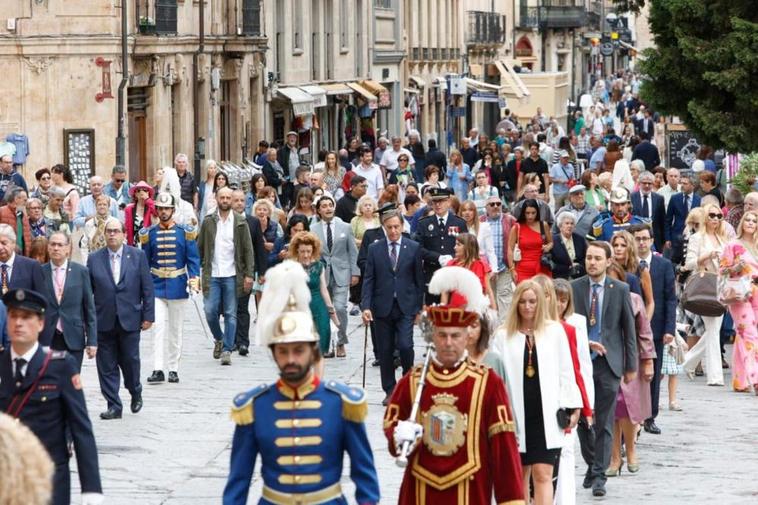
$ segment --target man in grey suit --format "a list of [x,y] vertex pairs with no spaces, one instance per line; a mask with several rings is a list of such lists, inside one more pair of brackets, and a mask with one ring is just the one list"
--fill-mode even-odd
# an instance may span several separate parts
[[586,317],[593,367],[593,375],[595,391],[594,432],[594,446],[588,427],[578,430],[583,454],[591,454],[592,464],[585,475],[584,488],[592,488],[593,496],[605,496],[606,470],[609,464],[616,399],[621,378],[627,383],[635,379],[638,365],[638,354],[634,316],[631,307],[629,286],[625,283],[607,278],[606,271],[611,262],[612,248],[607,242],[597,241],[589,244],[586,254],[586,275],[572,282],[573,295],[576,312]]
[[50,262],[42,266],[44,289],[42,293],[48,301],[44,328],[40,338],[40,344],[56,350],[66,350],[76,359],[80,371],[85,350],[89,359],[95,358],[97,346],[97,322],[94,297],[88,269],[84,266],[70,261],[71,245],[70,237],[64,232],[55,232],[49,237],[48,250]]
[[[351,227],[339,218],[335,218],[335,199],[330,195],[324,194],[316,202],[316,210],[320,220],[310,228],[315,233],[322,244],[321,258],[326,264],[325,274],[329,292],[339,321],[338,339],[336,357],[346,357],[345,346],[347,342],[347,303],[349,287],[358,283],[361,274],[357,264],[358,251]],[[329,358],[334,357],[334,353],[330,352],[323,356]]]

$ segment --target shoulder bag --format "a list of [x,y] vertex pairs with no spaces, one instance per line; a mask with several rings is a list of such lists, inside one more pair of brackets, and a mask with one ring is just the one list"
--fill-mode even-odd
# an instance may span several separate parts
[[718,317],[723,315],[726,310],[725,306],[719,301],[718,296],[719,292],[718,288],[719,278],[717,274],[702,270],[690,275],[685,284],[682,296],[682,305],[684,309],[700,316],[713,317]]
[[516,224],[516,243],[513,251],[512,258],[514,262],[519,262],[522,258],[521,251],[519,246],[519,242],[520,224]]

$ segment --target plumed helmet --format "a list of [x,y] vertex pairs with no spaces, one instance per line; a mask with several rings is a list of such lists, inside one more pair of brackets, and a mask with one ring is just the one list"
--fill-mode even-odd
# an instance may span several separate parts
[[256,338],[258,345],[267,346],[284,343],[307,342],[318,342],[318,337],[309,306],[311,297],[307,283],[308,275],[300,264],[291,260],[286,260],[266,271],[266,287],[259,305],[259,312],[258,324],[256,328]]

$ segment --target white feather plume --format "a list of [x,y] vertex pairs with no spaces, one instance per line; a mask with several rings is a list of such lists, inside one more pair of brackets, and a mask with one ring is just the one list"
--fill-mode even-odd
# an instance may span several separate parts
[[451,266],[438,269],[433,275],[429,285],[429,292],[433,294],[439,295],[445,292],[457,291],[461,295],[465,297],[467,301],[466,310],[483,314],[489,305],[488,299],[482,292],[481,282],[473,272],[465,268],[457,266]]
[[259,346],[267,346],[271,336],[277,319],[287,307],[290,294],[294,295],[297,310],[310,313],[309,305],[311,298],[310,291],[307,284],[308,276],[301,264],[291,260],[287,260],[267,270],[265,288],[258,309],[258,316],[256,328],[256,341]]

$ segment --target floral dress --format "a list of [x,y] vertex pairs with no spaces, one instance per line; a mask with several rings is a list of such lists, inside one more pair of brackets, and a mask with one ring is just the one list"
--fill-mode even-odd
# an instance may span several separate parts
[[[758,257],[736,239],[725,246],[721,258],[721,274],[736,277],[748,276],[753,280],[751,293],[746,301],[730,303],[728,307],[734,322],[734,328],[736,333],[733,349],[732,384],[734,391],[747,391],[751,385],[758,385],[758,285],[754,284],[758,276]],[[741,261],[743,267],[738,270],[733,268]]]

